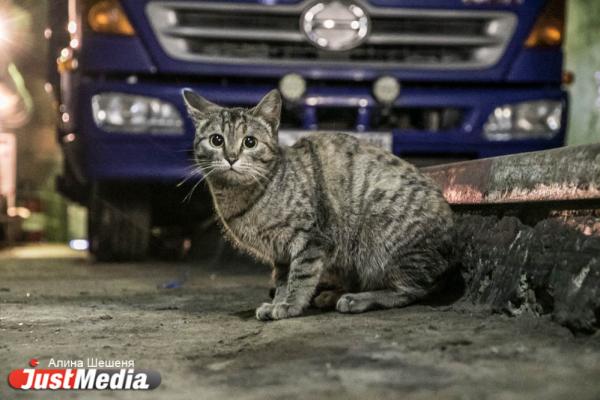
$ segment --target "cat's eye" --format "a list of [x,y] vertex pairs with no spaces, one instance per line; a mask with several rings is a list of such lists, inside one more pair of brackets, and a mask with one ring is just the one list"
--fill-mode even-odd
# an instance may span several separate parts
[[252,136],[246,136],[244,139],[243,143],[246,148],[252,148],[256,146],[257,142],[256,138]]
[[210,144],[214,146],[215,147],[221,147],[224,143],[224,139],[222,135],[218,134],[212,134],[209,138]]

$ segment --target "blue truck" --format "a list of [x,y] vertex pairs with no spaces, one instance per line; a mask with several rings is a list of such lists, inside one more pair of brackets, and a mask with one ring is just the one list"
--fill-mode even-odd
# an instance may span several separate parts
[[201,189],[193,201],[182,204],[182,197],[191,187],[174,188],[188,173],[194,128],[186,116],[180,93],[187,86],[218,104],[247,107],[255,104],[266,92],[278,86],[285,101],[279,139],[287,144],[312,131],[344,131],[375,143],[416,164],[438,163],[552,148],[564,144],[568,100],[562,81],[565,0],[145,0],[56,0],[49,3],[49,25],[46,31],[52,60],[48,90],[54,90],[58,106],[58,139],[64,154],[64,172],[58,180],[59,189],[70,198],[88,206],[90,250],[101,260],[138,259],[147,253],[151,237],[170,227],[190,230],[191,222],[210,213],[210,202]]

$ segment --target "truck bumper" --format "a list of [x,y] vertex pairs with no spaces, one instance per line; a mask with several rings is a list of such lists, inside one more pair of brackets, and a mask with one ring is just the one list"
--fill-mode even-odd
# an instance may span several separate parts
[[[171,181],[182,179],[189,170],[194,129],[186,114],[180,93],[182,88],[189,87],[216,103],[224,105],[249,106],[256,104],[265,93],[272,89],[271,85],[247,85],[193,84],[187,85],[139,82],[135,84],[106,81],[90,81],[82,81],[77,139],[83,142],[86,175],[91,180],[114,179],[136,179],[154,181]],[[436,155],[459,158],[479,158],[558,147],[564,144],[568,102],[567,94],[560,87],[510,87],[502,88],[476,87],[454,88],[447,87],[411,86],[407,83],[393,106],[399,108],[454,108],[462,110],[461,122],[452,129],[442,132],[392,129],[392,149],[395,154],[409,158],[422,156],[429,157]],[[113,133],[105,132],[96,126],[92,115],[91,96],[103,92],[119,92],[156,97],[174,104],[184,118],[185,134],[177,136],[142,134]],[[494,141],[487,140],[482,133],[483,126],[494,108],[502,105],[542,99],[563,101],[564,106],[560,133],[549,139]],[[319,109],[326,108],[354,109],[350,130],[379,131],[379,126],[373,126],[371,115],[381,111],[368,86],[334,87],[313,87],[309,86],[304,101],[290,109],[296,114],[295,126],[286,126],[285,129],[305,129],[324,130],[319,117]]]

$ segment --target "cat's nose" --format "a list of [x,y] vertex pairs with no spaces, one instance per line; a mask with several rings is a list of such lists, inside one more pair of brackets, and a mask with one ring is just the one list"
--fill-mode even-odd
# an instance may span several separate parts
[[235,158],[226,157],[225,159],[228,161],[231,166],[233,166],[233,164],[239,159]]

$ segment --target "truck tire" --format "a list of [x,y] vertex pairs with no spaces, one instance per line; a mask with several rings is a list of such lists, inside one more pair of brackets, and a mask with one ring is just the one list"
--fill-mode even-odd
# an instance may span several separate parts
[[145,191],[123,185],[114,185],[95,183],[92,188],[88,205],[88,234],[90,251],[95,257],[97,261],[107,262],[122,261],[136,261],[145,258],[148,252],[151,223],[151,211],[149,199]]

